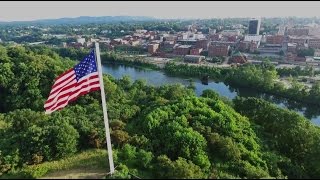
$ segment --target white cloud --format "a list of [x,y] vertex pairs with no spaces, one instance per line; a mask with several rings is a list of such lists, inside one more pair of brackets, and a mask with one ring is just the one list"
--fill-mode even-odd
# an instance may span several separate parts
[[106,16],[110,15],[115,16],[120,15],[143,16],[151,16],[161,18],[201,18],[224,17],[254,17],[297,16],[305,16],[307,17],[320,16],[320,2],[300,1],[302,2],[288,2],[284,1],[272,2],[251,2],[247,1],[243,2],[226,2],[220,1],[216,2],[204,1],[183,2],[177,1],[172,2],[168,1],[162,1],[148,2],[138,1],[134,2],[128,1],[127,2],[121,1],[104,2],[100,1],[95,2],[89,1],[80,2],[68,1],[55,1],[41,2],[29,1],[23,2],[11,1],[1,2],[0,3],[0,21],[29,20],[67,17],[90,16]]

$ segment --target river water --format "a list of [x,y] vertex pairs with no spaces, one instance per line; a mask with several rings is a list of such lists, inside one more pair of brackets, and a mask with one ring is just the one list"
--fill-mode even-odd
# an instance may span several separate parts
[[290,109],[295,111],[309,119],[316,125],[320,126],[320,109],[313,106],[299,103],[288,100],[288,99],[275,96],[264,93],[261,93],[251,89],[245,88],[241,88],[229,86],[222,82],[215,82],[209,79],[208,85],[203,84],[200,80],[201,79],[193,78],[173,77],[165,74],[164,72],[153,70],[148,70],[136,67],[126,66],[124,65],[108,64],[103,66],[103,73],[109,74],[118,79],[126,75],[131,77],[132,80],[144,79],[150,85],[159,86],[167,84],[174,84],[178,83],[188,86],[190,83],[189,79],[192,79],[194,83],[195,87],[195,92],[199,97],[204,89],[211,89],[217,92],[222,96],[227,97],[231,99],[235,98],[237,95],[245,97],[249,97],[249,96],[262,98],[268,101],[272,102],[281,107]]

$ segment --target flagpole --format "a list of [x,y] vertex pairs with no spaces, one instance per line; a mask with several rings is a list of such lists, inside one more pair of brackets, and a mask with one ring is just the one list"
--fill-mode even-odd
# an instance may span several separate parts
[[107,145],[108,154],[109,160],[110,174],[112,175],[114,172],[114,164],[113,160],[112,151],[111,141],[109,127],[107,111],[106,101],[104,87],[102,72],[102,69],[100,55],[99,43],[97,42],[95,42],[95,51],[98,68],[99,78],[101,92],[102,104],[104,119],[105,128]]

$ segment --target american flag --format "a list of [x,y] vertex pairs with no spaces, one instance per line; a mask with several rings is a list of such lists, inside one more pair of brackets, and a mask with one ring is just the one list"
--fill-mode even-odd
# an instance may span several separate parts
[[78,64],[72,68],[65,72],[55,79],[55,83],[54,84],[47,100],[44,106],[47,115],[55,111],[63,108],[68,105],[69,102],[75,100],[80,96],[100,89],[99,77],[95,60],[95,54],[93,49],[88,55]]

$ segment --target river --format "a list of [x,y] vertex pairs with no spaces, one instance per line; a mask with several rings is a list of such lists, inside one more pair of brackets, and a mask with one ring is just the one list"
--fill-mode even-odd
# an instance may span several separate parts
[[109,74],[118,79],[126,75],[130,76],[132,80],[144,79],[150,85],[159,86],[167,84],[173,84],[180,83],[184,85],[190,85],[189,79],[193,80],[195,87],[195,92],[199,97],[204,89],[211,89],[216,91],[222,96],[227,97],[231,99],[235,98],[237,95],[245,97],[253,96],[254,97],[259,97],[271,102],[272,102],[281,107],[286,108],[293,110],[311,120],[316,125],[320,126],[320,109],[316,108],[311,105],[308,105],[291,101],[287,99],[271,95],[265,93],[261,93],[251,89],[245,88],[232,87],[222,82],[215,82],[209,79],[208,85],[203,84],[199,79],[195,78],[190,78],[174,77],[166,75],[164,72],[160,71],[152,70],[148,70],[136,67],[125,66],[123,65],[108,64],[103,66],[103,73]]

